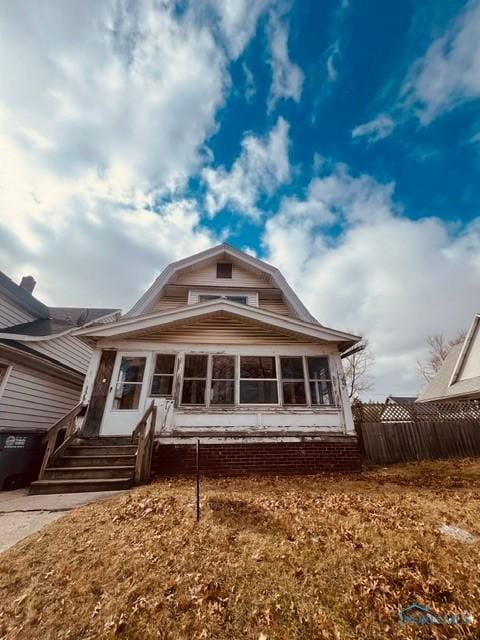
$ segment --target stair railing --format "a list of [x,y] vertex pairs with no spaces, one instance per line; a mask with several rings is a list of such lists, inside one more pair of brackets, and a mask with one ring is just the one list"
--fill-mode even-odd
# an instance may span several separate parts
[[[43,438],[42,442],[46,443],[46,447],[42,463],[39,474],[39,480],[43,479],[48,465],[54,461],[69,445],[75,438],[80,429],[76,423],[76,418],[81,412],[84,406],[82,402],[80,402],[54,424],[48,430]],[[63,430],[65,431],[64,438],[62,442],[57,446],[58,435]]]
[[154,402],[152,402],[136,426],[132,434],[132,443],[137,443],[137,449],[135,467],[135,482],[138,483],[146,482],[150,476],[151,462],[153,450],[154,438],[156,421],[157,409]]

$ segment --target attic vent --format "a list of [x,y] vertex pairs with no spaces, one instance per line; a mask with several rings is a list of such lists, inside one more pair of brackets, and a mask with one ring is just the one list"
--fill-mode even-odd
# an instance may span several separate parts
[[232,277],[232,264],[230,263],[217,263],[216,268],[216,278],[231,279]]

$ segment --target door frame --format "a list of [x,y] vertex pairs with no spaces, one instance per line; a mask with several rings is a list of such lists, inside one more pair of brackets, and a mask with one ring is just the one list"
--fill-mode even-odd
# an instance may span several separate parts
[[[114,423],[113,416],[116,414],[127,416],[132,414],[132,419],[131,431],[132,433],[139,419],[145,411],[146,406],[149,393],[149,387],[151,378],[152,360],[152,351],[126,351],[117,351],[116,358],[112,373],[110,386],[105,403],[105,407],[100,428],[100,435],[130,435],[123,433],[113,433],[105,434],[104,429],[108,418]],[[145,366],[143,379],[141,385],[141,389],[138,407],[137,409],[113,409],[113,405],[115,397],[115,390],[118,383],[118,377],[123,356],[124,357],[145,357]],[[133,418],[134,414],[137,414],[138,419]]]

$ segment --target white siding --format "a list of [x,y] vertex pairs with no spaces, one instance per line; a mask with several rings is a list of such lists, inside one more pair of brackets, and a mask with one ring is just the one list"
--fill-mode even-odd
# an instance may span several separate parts
[[459,375],[457,380],[464,380],[480,376],[480,322],[478,322],[476,328],[474,335],[473,335],[467,352],[465,355],[464,361]]
[[27,312],[20,306],[6,297],[6,296],[0,293],[0,328],[5,328],[14,325],[29,322],[35,319],[35,317]]
[[280,298],[268,298],[261,295],[260,292],[259,303],[259,308],[270,312],[288,316],[293,317],[298,317],[292,313],[290,309],[284,301]]
[[91,348],[73,336],[66,335],[48,340],[34,341],[30,341],[27,343],[29,347],[62,363],[82,373],[86,373],[92,352]]
[[0,401],[0,427],[12,429],[39,428],[47,429],[70,410],[80,400],[81,384],[76,385],[19,364],[14,363]]

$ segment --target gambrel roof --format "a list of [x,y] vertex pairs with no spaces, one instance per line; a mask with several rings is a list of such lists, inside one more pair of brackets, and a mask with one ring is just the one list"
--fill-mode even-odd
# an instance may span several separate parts
[[257,272],[267,279],[282,292],[286,302],[294,312],[297,317],[305,322],[318,323],[291,288],[279,270],[271,265],[259,259],[249,255],[227,244],[223,243],[205,251],[172,263],[166,267],[145,293],[125,315],[125,317],[136,316],[150,312],[162,291],[175,276],[183,271],[187,271],[212,262],[228,260],[235,264],[239,264],[248,269]]

